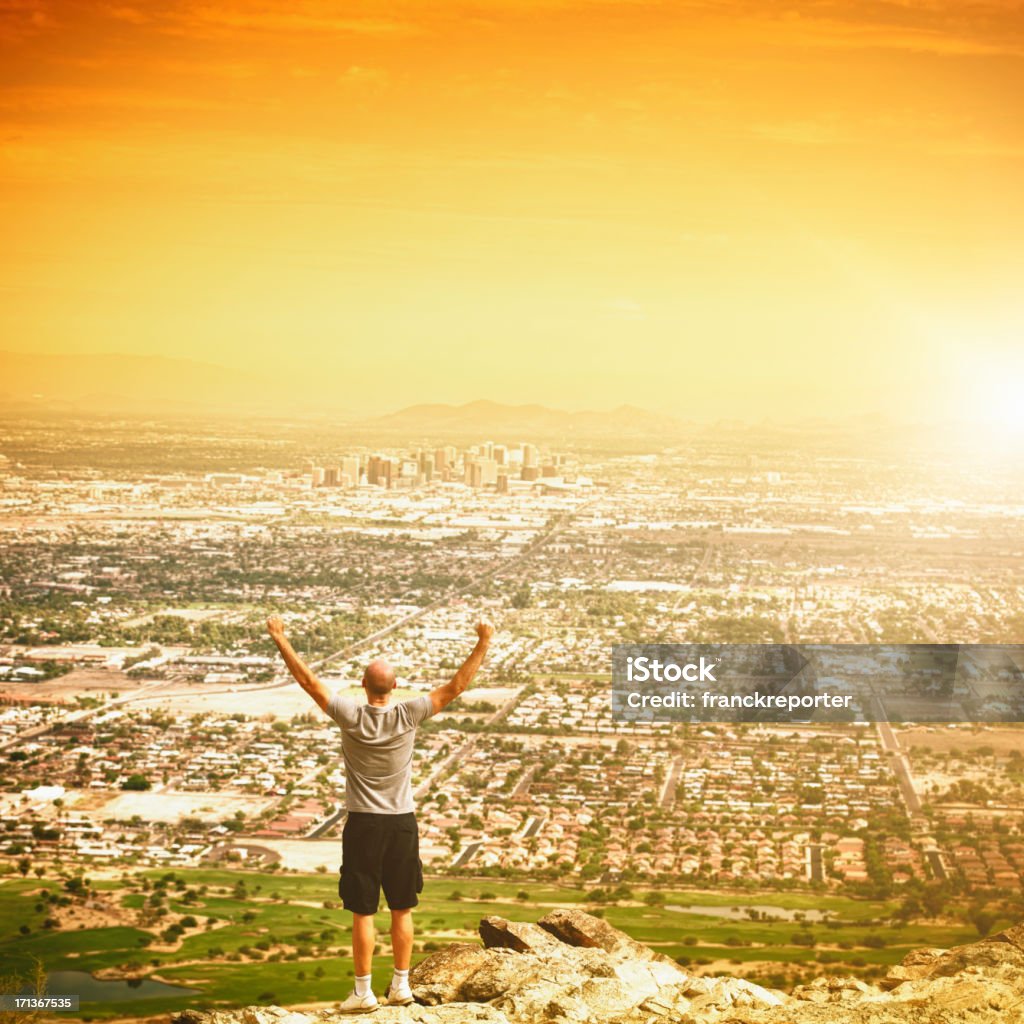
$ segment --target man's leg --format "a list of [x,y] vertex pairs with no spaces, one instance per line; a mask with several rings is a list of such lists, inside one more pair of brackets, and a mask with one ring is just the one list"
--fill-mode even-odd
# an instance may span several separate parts
[[372,991],[371,965],[375,941],[374,916],[379,904],[384,831],[377,814],[349,812],[343,832],[343,849],[339,891],[344,907],[352,913],[352,954],[354,970],[354,992],[341,1003],[340,1010],[344,1013],[361,1013],[376,1009],[378,1003]]
[[388,1003],[398,1005],[406,1005],[414,1002],[409,983],[409,971],[413,946],[412,908],[418,904],[418,893],[422,888],[422,874],[418,851],[418,830],[414,814],[395,815],[383,862],[382,883],[391,915],[390,931],[394,961],[394,974],[388,990]]
[[373,952],[375,943],[374,916],[370,914],[363,914],[353,913],[352,933],[354,972],[357,977],[371,974]]
[[394,961],[394,966],[397,971],[408,971],[410,965],[414,933],[412,917],[412,908],[391,910],[391,921],[390,932]]

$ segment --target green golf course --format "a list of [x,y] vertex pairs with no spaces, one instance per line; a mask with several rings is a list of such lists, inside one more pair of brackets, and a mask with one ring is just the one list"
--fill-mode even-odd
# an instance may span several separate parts
[[[287,1005],[335,1001],[351,988],[348,915],[339,907],[333,875],[283,875],[205,869],[149,870],[92,883],[92,903],[122,909],[126,919],[150,909],[159,916],[145,927],[111,923],[101,927],[53,927],[51,898],[68,898],[65,881],[17,879],[0,882],[0,955],[6,975],[27,975],[36,959],[67,986],[67,972],[149,978],[194,990],[135,999],[121,988],[116,1001],[82,1001],[80,1016],[87,1018],[148,1016],[189,1006],[238,1006],[264,1002]],[[416,960],[451,941],[474,941],[479,918],[491,914],[531,922],[558,906],[578,905],[673,958],[722,973],[744,963],[798,965],[810,972],[818,965],[846,964],[854,974],[899,961],[912,947],[947,946],[978,938],[970,926],[888,925],[892,904],[799,893],[737,894],[663,890],[648,904],[645,891],[636,887],[627,900],[596,902],[580,889],[513,881],[428,879],[416,916]],[[380,990],[389,978],[386,911],[376,918],[383,949],[375,964],[374,987]],[[771,907],[771,914],[829,914],[829,921],[763,920],[757,908]],[[186,924],[180,935],[164,935],[169,919]]]

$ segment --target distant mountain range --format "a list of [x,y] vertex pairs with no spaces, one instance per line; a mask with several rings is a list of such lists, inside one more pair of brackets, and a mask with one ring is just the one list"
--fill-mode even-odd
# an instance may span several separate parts
[[283,397],[275,392],[272,381],[257,374],[191,359],[115,354],[41,354],[0,352],[0,405],[9,410],[44,409],[54,411],[129,414],[149,412],[176,413],[267,409],[268,400]]
[[464,404],[416,404],[377,418],[354,418],[327,401],[259,374],[193,359],[119,354],[43,354],[0,352],[0,411],[64,413],[119,416],[154,415],[180,416],[239,413],[258,416],[310,415],[365,432],[438,439],[494,438],[508,440],[540,438],[655,438],[676,435],[686,426],[675,418],[624,404],[607,411],[569,411],[536,404],[512,405],[482,399]]
[[873,449],[890,443],[932,445],[941,432],[935,423],[906,423],[875,414],[837,418],[763,419],[758,423],[723,419],[700,424],[626,404],[607,410],[568,411],[539,404],[509,404],[482,399],[462,404],[422,403],[372,419],[339,406],[329,373],[299,385],[260,373],[187,358],[117,354],[42,354],[0,351],[0,414],[80,414],[92,417],[244,417],[254,420],[285,418],[316,421],[361,437],[361,443],[371,444],[377,435],[387,435],[396,442],[456,442],[577,439],[622,440],[629,449],[660,440],[670,444],[685,437],[756,438],[760,446],[860,447]]
[[567,411],[536,404],[512,405],[486,400],[479,400],[460,405],[438,404],[417,404],[378,418],[371,422],[389,431],[437,436],[453,436],[471,432],[513,439],[518,436],[598,436],[607,435],[654,436],[677,433],[685,426],[680,420],[632,406],[622,405],[608,411]]

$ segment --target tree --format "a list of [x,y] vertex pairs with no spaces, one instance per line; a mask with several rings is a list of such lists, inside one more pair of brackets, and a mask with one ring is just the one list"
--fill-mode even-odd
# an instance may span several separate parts
[[121,785],[121,790],[143,791],[151,789],[151,782],[147,777],[141,774],[132,774]]

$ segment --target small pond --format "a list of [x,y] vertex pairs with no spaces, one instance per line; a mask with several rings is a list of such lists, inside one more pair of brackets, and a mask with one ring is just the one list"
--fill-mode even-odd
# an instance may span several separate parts
[[85,971],[55,971],[47,976],[47,995],[78,995],[82,1003],[93,1002],[123,1002],[155,998],[169,998],[193,994],[198,990],[169,984],[148,978],[124,979],[98,979]]
[[732,920],[747,921],[751,919],[748,911],[756,911],[760,920],[769,919],[791,921],[799,920],[798,915],[802,915],[802,920],[811,923],[820,923],[833,916],[831,912],[809,909],[801,911],[770,905],[750,905],[740,907],[666,904],[664,909],[674,912],[725,918]]

